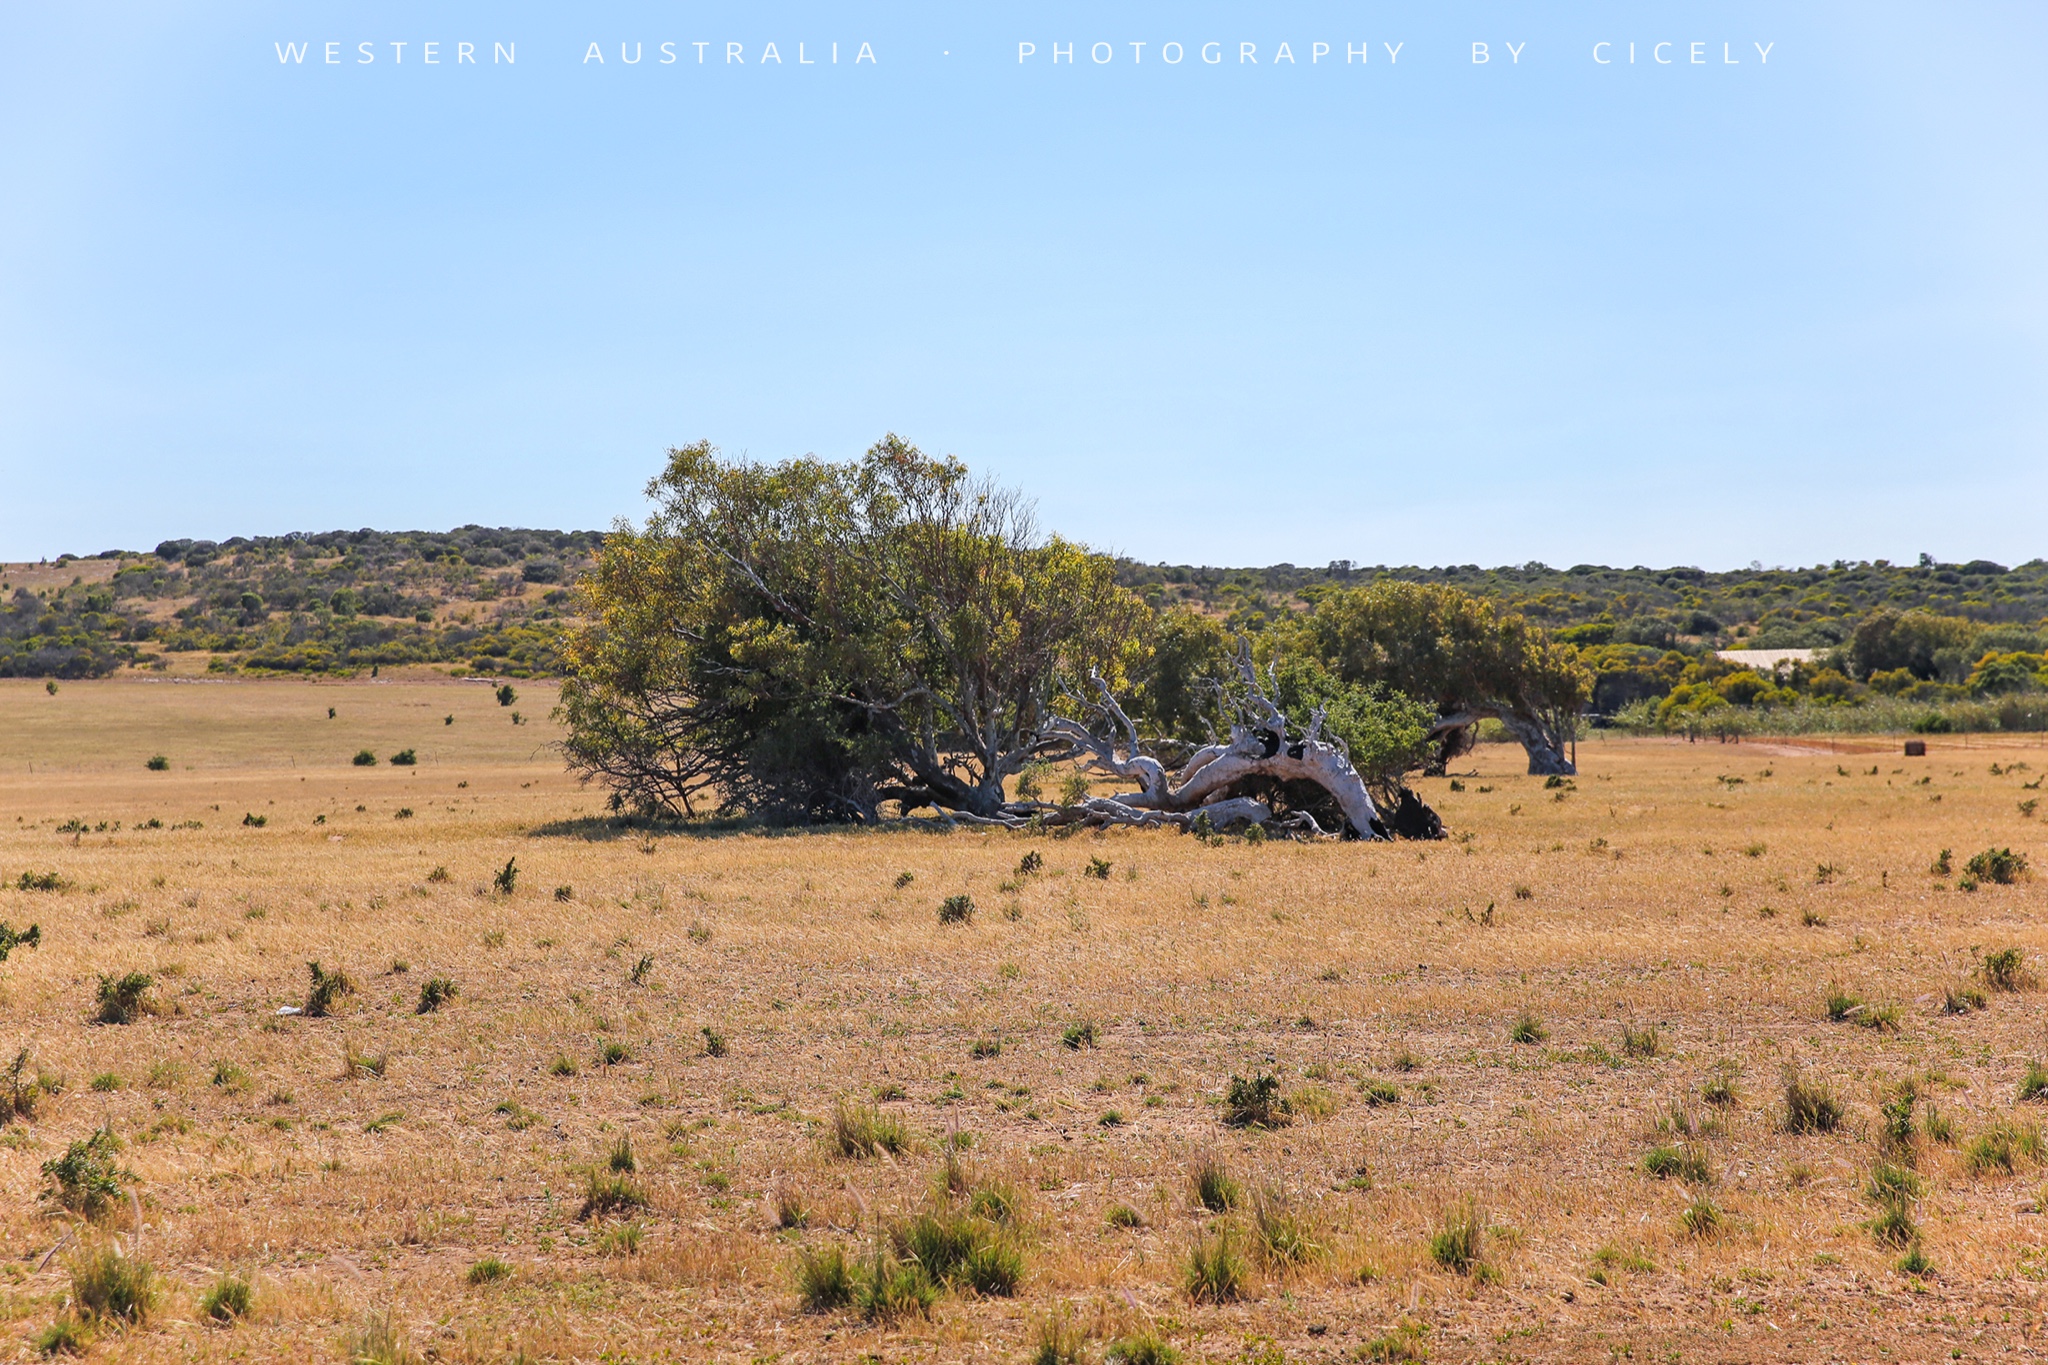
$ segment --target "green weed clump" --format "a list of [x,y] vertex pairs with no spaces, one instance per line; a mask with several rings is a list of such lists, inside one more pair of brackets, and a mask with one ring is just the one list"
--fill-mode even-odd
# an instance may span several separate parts
[[1806,1078],[1795,1066],[1787,1066],[1783,1074],[1784,1130],[1793,1134],[1830,1133],[1839,1127],[1846,1115],[1846,1108],[1823,1080]]
[[69,1263],[72,1305],[80,1317],[89,1322],[114,1322],[132,1326],[145,1325],[161,1295],[154,1270],[148,1260],[124,1255],[112,1245],[104,1243],[81,1250]]
[[964,894],[958,894],[947,897],[941,904],[938,913],[940,923],[964,923],[970,921],[974,913],[975,907],[971,896]]
[[498,1257],[491,1256],[480,1259],[472,1264],[465,1274],[465,1282],[474,1288],[508,1279],[513,1275],[513,1267]]
[[353,756],[351,761],[356,766],[375,766],[379,761],[375,753],[368,749],[361,749]]
[[1982,960],[1981,969],[1985,982],[1994,990],[2011,992],[2023,990],[2034,984],[2031,974],[2026,970],[2024,950],[2016,947],[2009,947],[1986,953]]
[[1995,1170],[2012,1175],[2022,1161],[2038,1163],[2043,1159],[2043,1139],[2037,1125],[2006,1120],[1998,1122],[1970,1142],[1963,1151],[1964,1164],[1972,1174],[1986,1174]]
[[102,974],[98,980],[96,1017],[100,1023],[112,1025],[128,1025],[141,1015],[152,1011],[146,994],[154,984],[154,977],[144,972],[132,971],[125,974]]
[[214,1281],[199,1301],[199,1310],[202,1316],[215,1322],[230,1323],[248,1316],[253,1306],[254,1291],[248,1281],[231,1274],[224,1274]]
[[1525,1012],[1514,1022],[1509,1031],[1509,1038],[1512,1043],[1524,1045],[1532,1045],[1540,1043],[1548,1037],[1548,1031],[1534,1015]]
[[1252,1225],[1257,1255],[1262,1263],[1271,1269],[1282,1270],[1304,1266],[1322,1259],[1328,1249],[1319,1239],[1319,1231],[1311,1219],[1280,1191],[1266,1188],[1255,1197],[1252,1207]]
[[1176,1365],[1182,1358],[1181,1353],[1153,1331],[1146,1330],[1131,1336],[1119,1338],[1110,1345],[1105,1353],[1105,1365]]
[[1445,1210],[1439,1230],[1430,1239],[1430,1254],[1436,1264],[1455,1273],[1470,1275],[1483,1265],[1485,1241],[1485,1221],[1475,1201],[1468,1199]]
[[435,976],[422,985],[416,1007],[416,1013],[421,1014],[435,1012],[459,994],[459,987],[450,978]]
[[613,1216],[636,1211],[648,1206],[648,1198],[629,1172],[601,1168],[592,1170],[588,1176],[585,1201],[578,1215],[579,1219]]
[[1199,1160],[1190,1177],[1196,1204],[1212,1212],[1227,1212],[1243,1202],[1243,1188],[1214,1157],[1205,1157]]
[[1248,1078],[1233,1075],[1226,1093],[1224,1121],[1230,1127],[1271,1129],[1284,1126],[1291,1121],[1292,1105],[1281,1093],[1278,1077],[1259,1072]]
[[910,1136],[900,1120],[873,1107],[842,1102],[836,1109],[827,1137],[828,1146],[836,1155],[852,1160],[871,1159],[882,1153],[893,1155],[907,1150],[911,1144]]
[[1663,1145],[1654,1148],[1644,1157],[1642,1165],[1646,1173],[1659,1179],[1677,1179],[1687,1184],[1700,1185],[1711,1183],[1712,1177],[1707,1153],[1704,1147],[1696,1143],[1687,1143],[1682,1146]]
[[325,971],[318,961],[309,961],[310,988],[302,1011],[306,1016],[314,1018],[328,1017],[341,997],[354,993],[356,986],[352,978],[343,970]]
[[967,1209],[941,1208],[924,1211],[891,1227],[888,1237],[896,1257],[917,1265],[933,1284],[968,1288],[981,1295],[1007,1297],[1014,1295],[1025,1271],[1022,1250],[1005,1234],[1001,1226]]
[[2004,847],[1988,848],[1973,856],[1966,865],[1966,873],[1980,882],[1987,881],[2002,885],[2011,885],[2028,872],[2029,864],[2025,855]]
[[1427,1359],[1425,1340],[1428,1329],[1427,1324],[1412,1320],[1406,1320],[1398,1324],[1388,1333],[1368,1341],[1361,1349],[1361,1359],[1374,1362],[1420,1362]]
[[853,1302],[855,1294],[855,1269],[842,1247],[833,1245],[822,1248],[804,1248],[799,1252],[793,1271],[799,1301],[804,1311],[812,1313],[825,1313],[845,1307]]
[[1064,1311],[1048,1312],[1038,1319],[1034,1327],[1027,1360],[1030,1365],[1087,1365],[1087,1333]]
[[1068,1025],[1062,1032],[1061,1041],[1063,1046],[1069,1050],[1078,1050],[1097,1047],[1097,1032],[1095,1024],[1091,1021],[1082,1021]]
[[40,1171],[54,1186],[44,1194],[62,1207],[89,1219],[97,1219],[119,1198],[125,1173],[114,1164],[122,1143],[109,1127],[102,1126],[84,1138],[73,1141],[62,1155],[44,1162]]
[[1225,1304],[1247,1297],[1249,1286],[1249,1270],[1243,1254],[1238,1248],[1234,1229],[1226,1225],[1214,1231],[1199,1234],[1190,1248],[1184,1276],[1184,1285],[1189,1298],[1198,1303]]
[[151,771],[167,771],[170,767],[170,762],[167,756],[160,754],[150,756],[144,767]]
[[2021,1102],[2048,1100],[2048,1067],[2037,1061],[2029,1063],[2017,1087],[2017,1099]]

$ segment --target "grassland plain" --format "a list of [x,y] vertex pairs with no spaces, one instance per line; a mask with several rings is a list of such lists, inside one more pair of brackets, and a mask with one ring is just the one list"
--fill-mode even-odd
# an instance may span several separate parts
[[[90,1354],[127,1360],[328,1359],[747,1361],[1029,1360],[1062,1310],[1097,1359],[1113,1340],[1154,1331],[1192,1360],[1489,1359],[1976,1359],[2047,1351],[2048,1177],[2026,1139],[2048,1106],[2018,1096],[2048,1037],[2029,971],[2048,971],[2042,874],[1962,890],[1968,857],[1992,846],[2048,858],[2035,799],[2048,747],[1936,737],[1920,760],[1881,740],[1775,744],[1581,743],[1581,776],[1558,787],[1518,773],[1520,750],[1484,745],[1456,781],[1423,784],[1455,836],[1442,844],[1208,844],[1171,834],[680,833],[612,827],[551,754],[546,684],[502,708],[485,686],[391,675],[377,681],[0,683],[0,921],[42,932],[0,965],[0,1041],[55,1088],[4,1132],[6,1320],[22,1354],[61,1312],[74,1256],[42,1166],[103,1124],[118,1136],[164,1293],[145,1326],[95,1328]],[[947,1292],[925,1317],[803,1311],[793,1274],[802,1254],[843,1246],[860,1272],[884,1226],[971,1194],[1024,1267],[1014,1293]],[[1229,1227],[1246,1258],[1240,1296],[1196,1303],[1186,1290],[1190,1252]],[[1781,1070],[1793,1064],[1847,1108],[1833,1132],[1788,1133]],[[1227,1125],[1231,1079],[1268,1075],[1289,1107],[1268,1127]],[[94,1023],[102,974],[153,979],[134,1023]],[[254,1285],[248,1315],[223,1327],[197,1305],[223,1272]],[[326,1018],[303,1017],[313,960],[353,978]],[[1214,1162],[1243,1190],[1233,1209],[1203,1209],[1194,1176]],[[831,1150],[840,1126],[904,1142],[863,1160]],[[125,1196],[83,1240],[136,1238]],[[1468,1200],[1477,1208],[1476,1247],[1442,1234]]]

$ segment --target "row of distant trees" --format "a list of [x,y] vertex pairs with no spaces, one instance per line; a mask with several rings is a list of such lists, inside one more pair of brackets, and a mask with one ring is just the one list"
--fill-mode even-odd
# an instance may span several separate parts
[[[804,458],[770,465],[725,460],[707,443],[676,450],[648,492],[657,509],[644,526],[608,535],[583,586],[583,613],[565,634],[563,706],[571,765],[611,787],[616,807],[678,813],[724,808],[787,821],[865,821],[926,806],[984,816],[1000,813],[1015,782],[1067,753],[1051,722],[1090,711],[1099,689],[1119,698],[1146,747],[1171,758],[1220,738],[1242,719],[1236,641],[1215,618],[1183,607],[1157,611],[1117,583],[1114,561],[1037,527],[1020,496],[890,435],[852,464]],[[1406,774],[1454,757],[1484,719],[1500,722],[1527,748],[1532,772],[1570,772],[1573,728],[1591,693],[1591,675],[1573,652],[1519,616],[1450,586],[1383,582],[1321,596],[1309,611],[1259,633],[1252,645],[1260,685],[1291,715],[1317,715],[1365,779],[1388,795]]]

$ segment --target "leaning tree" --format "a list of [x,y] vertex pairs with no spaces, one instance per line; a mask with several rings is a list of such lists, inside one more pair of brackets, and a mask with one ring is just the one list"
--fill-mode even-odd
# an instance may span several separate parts
[[[1258,669],[1242,648],[1221,677],[1165,679],[1153,665],[1141,693],[1227,730],[1169,773],[1116,699],[1130,666],[1154,650],[1143,603],[1116,585],[1111,561],[1058,538],[1040,538],[1020,498],[889,436],[855,465],[803,459],[768,466],[724,460],[706,443],[677,450],[648,491],[657,508],[643,528],[618,527],[582,584],[583,613],[563,644],[565,748],[571,768],[610,787],[614,809],[690,815],[702,807],[788,822],[869,822],[930,807],[946,820],[1008,825],[1270,825],[1303,832],[1430,833],[1434,816],[1400,793],[1399,778],[1426,751],[1430,711],[1382,690],[1346,682],[1304,657]],[[1137,791],[1051,803],[1023,798],[1012,780],[1032,766],[1064,759],[1137,784]]]
[[1323,596],[1308,611],[1276,632],[1278,645],[1311,654],[1347,683],[1377,683],[1436,706],[1437,718],[1432,728],[1438,746],[1430,770],[1440,773],[1448,760],[1469,747],[1478,721],[1495,718],[1526,748],[1531,774],[1570,774],[1576,771],[1567,747],[1591,693],[1592,677],[1569,646],[1556,643],[1519,613],[1501,612],[1493,604],[1447,585],[1385,580]]

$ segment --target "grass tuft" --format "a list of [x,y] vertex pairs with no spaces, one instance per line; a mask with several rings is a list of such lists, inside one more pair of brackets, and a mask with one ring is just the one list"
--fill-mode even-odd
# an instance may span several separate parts
[[1797,1067],[1788,1065],[1783,1072],[1784,1130],[1793,1134],[1831,1133],[1838,1129],[1846,1115],[1846,1109],[1824,1079],[1806,1077]]
[[1226,1224],[1212,1232],[1198,1233],[1190,1248],[1184,1274],[1184,1286],[1189,1298],[1198,1303],[1221,1304],[1235,1302],[1249,1296],[1249,1269],[1242,1253],[1237,1247],[1235,1230]]
[[1249,1078],[1233,1075],[1226,1093],[1224,1122],[1231,1127],[1272,1129],[1284,1126],[1291,1121],[1292,1105],[1281,1093],[1278,1077],[1260,1071]]
[[214,1281],[199,1301],[199,1311],[202,1317],[221,1323],[230,1323],[248,1316],[253,1306],[253,1289],[247,1281],[231,1274],[224,1274]]
[[1436,1264],[1457,1274],[1472,1275],[1483,1265],[1485,1242],[1485,1221],[1475,1201],[1468,1199],[1445,1210],[1440,1227],[1430,1240],[1430,1255]]
[[905,1152],[910,1146],[911,1140],[901,1120],[872,1106],[842,1102],[836,1108],[827,1138],[828,1147],[838,1156],[853,1160],[868,1159]]

